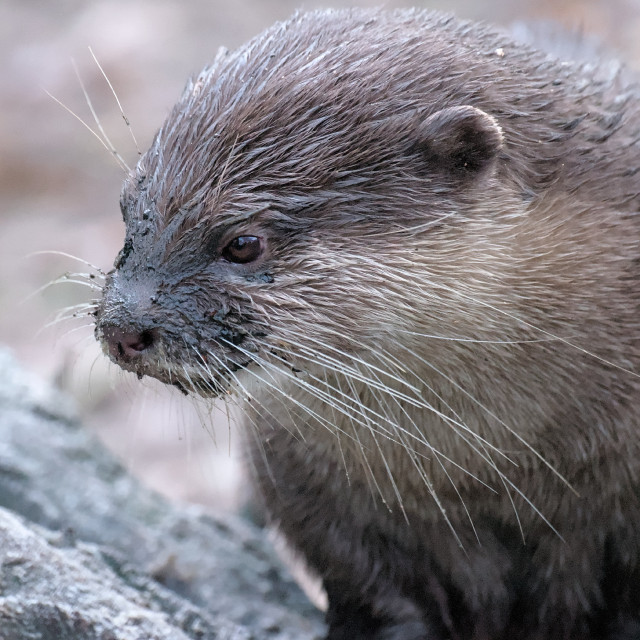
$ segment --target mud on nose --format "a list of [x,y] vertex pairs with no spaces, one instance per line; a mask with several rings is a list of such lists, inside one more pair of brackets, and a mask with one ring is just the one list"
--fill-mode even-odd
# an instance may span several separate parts
[[155,340],[154,335],[152,330],[145,330],[139,331],[132,328],[127,328],[108,326],[103,329],[103,339],[105,344],[112,359],[119,361],[130,362],[141,357],[153,347]]

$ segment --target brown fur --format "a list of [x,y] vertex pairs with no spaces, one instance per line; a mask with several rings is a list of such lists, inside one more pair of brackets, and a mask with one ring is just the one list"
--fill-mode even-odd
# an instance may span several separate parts
[[[640,498],[640,399],[640,118],[637,87],[612,67],[559,62],[486,28],[419,11],[356,11],[302,14],[265,32],[233,54],[222,53],[188,87],[124,188],[122,204],[128,234],[97,311],[96,333],[113,359],[125,368],[207,396],[227,390],[252,398],[243,405],[255,478],[272,520],[323,580],[329,596],[329,639],[399,640],[629,639],[640,637]],[[228,261],[225,247],[238,236],[260,237],[265,251],[246,265]]]

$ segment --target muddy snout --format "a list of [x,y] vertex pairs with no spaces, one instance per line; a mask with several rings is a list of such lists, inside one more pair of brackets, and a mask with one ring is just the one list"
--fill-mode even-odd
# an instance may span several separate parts
[[148,286],[144,286],[140,283],[120,282],[115,274],[109,278],[103,291],[103,297],[96,314],[95,334],[103,349],[110,359],[125,369],[140,372],[157,350],[160,340],[158,322],[155,316],[158,310],[154,308],[155,292]]
[[99,316],[96,323],[95,334],[104,352],[114,362],[124,369],[140,374],[147,373],[151,362],[158,360],[161,339],[160,331],[151,315],[147,313],[141,313],[135,318],[129,313],[117,313],[118,309],[112,309],[110,313]]
[[156,330],[150,329],[145,329],[139,330],[133,327],[107,326],[101,330],[102,342],[106,351],[112,360],[119,363],[132,363],[142,358],[147,353],[151,351],[156,341]]

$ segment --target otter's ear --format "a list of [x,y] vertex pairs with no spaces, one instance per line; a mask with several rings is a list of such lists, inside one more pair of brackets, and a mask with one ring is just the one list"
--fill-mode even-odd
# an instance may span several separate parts
[[495,118],[472,106],[458,106],[443,109],[431,115],[418,126],[417,139],[412,147],[413,153],[418,152],[429,167],[430,171],[436,170],[455,175],[461,179],[478,175],[492,167],[503,146],[503,133]]

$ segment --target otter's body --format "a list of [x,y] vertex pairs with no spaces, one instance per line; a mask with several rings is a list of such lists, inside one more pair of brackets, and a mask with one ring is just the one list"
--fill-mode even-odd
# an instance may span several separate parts
[[640,91],[613,69],[557,61],[486,29],[425,12],[351,12],[303,14],[262,34],[235,53],[223,54],[190,85],[125,186],[122,204],[128,235],[97,312],[97,333],[113,359],[125,368],[210,397],[229,390],[242,398],[254,475],[271,518],[324,582],[329,598],[329,638],[393,640],[640,639],[640,177]]

